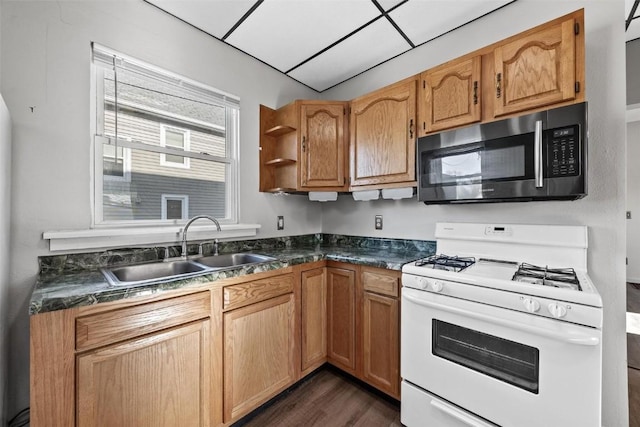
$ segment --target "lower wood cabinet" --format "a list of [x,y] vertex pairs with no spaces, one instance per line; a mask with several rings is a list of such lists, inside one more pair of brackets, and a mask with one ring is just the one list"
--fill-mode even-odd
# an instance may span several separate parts
[[109,346],[77,356],[77,425],[81,427],[88,426],[195,426],[210,426],[211,383],[210,378],[211,364],[210,323],[208,319],[195,322],[122,343]]
[[323,364],[327,359],[327,283],[326,278],[327,276],[325,267],[320,267],[314,269],[301,272],[301,290],[300,294],[301,304],[301,367],[302,375],[305,375]]
[[327,330],[328,340],[327,351],[328,361],[334,365],[352,374],[356,375],[356,319],[355,315],[356,301],[355,270],[343,268],[327,267],[327,292],[328,296],[327,307]]
[[295,309],[294,294],[290,293],[227,312],[223,315],[224,331],[224,419],[225,423],[239,418],[257,407],[296,381],[295,332]]

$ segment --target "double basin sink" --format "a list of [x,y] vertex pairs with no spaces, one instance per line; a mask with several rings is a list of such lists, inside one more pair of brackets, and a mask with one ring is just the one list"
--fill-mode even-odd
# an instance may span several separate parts
[[110,286],[129,286],[146,284],[154,282],[187,278],[215,271],[271,261],[276,259],[265,255],[249,253],[233,253],[196,258],[192,260],[185,260],[181,259],[175,260],[100,269]]

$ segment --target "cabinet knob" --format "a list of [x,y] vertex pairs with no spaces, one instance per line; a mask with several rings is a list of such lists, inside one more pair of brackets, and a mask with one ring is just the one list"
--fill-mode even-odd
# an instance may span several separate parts
[[303,136],[302,141],[302,151],[305,152],[306,150],[306,136]]

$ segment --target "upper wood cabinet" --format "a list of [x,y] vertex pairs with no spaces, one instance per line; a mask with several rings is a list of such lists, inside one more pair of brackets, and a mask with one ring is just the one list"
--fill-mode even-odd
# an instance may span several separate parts
[[473,123],[481,120],[481,56],[478,55],[467,59],[453,61],[425,72],[420,75],[418,106],[420,129],[420,136],[428,133],[454,127]]
[[[576,66],[576,37],[580,32],[580,27],[575,17],[543,26],[535,32],[527,33],[494,49],[495,74],[494,115],[499,116],[545,106],[574,99],[579,88]],[[580,74],[584,68],[583,61],[580,61]],[[580,51],[584,51],[583,44]]]
[[416,123],[416,77],[413,77],[351,101],[350,128],[350,166],[351,187],[379,184],[406,183],[415,181],[415,141],[417,128]]
[[260,192],[288,192],[318,190],[327,190],[340,191],[346,189],[347,153],[345,138],[347,122],[345,119],[347,103],[338,101],[295,101],[276,110],[260,105]]
[[300,184],[303,189],[312,189],[320,187],[343,187],[347,184],[345,174],[346,170],[346,146],[345,142],[346,122],[346,103],[302,103],[301,108],[301,140]]

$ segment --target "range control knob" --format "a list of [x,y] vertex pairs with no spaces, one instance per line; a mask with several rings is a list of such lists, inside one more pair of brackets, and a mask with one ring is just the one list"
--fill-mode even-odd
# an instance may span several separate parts
[[525,308],[528,312],[534,313],[538,311],[540,308],[540,303],[537,301],[531,298],[524,298],[523,300],[523,304]]
[[560,304],[556,302],[548,304],[548,309],[551,315],[556,318],[561,318],[565,316],[567,312],[567,310],[565,306]]
[[418,286],[422,287],[421,288],[426,290],[428,287],[430,282],[424,277],[419,277],[417,280]]
[[440,292],[443,290],[444,284],[444,283],[440,281],[436,281],[433,283],[432,290],[435,292]]

